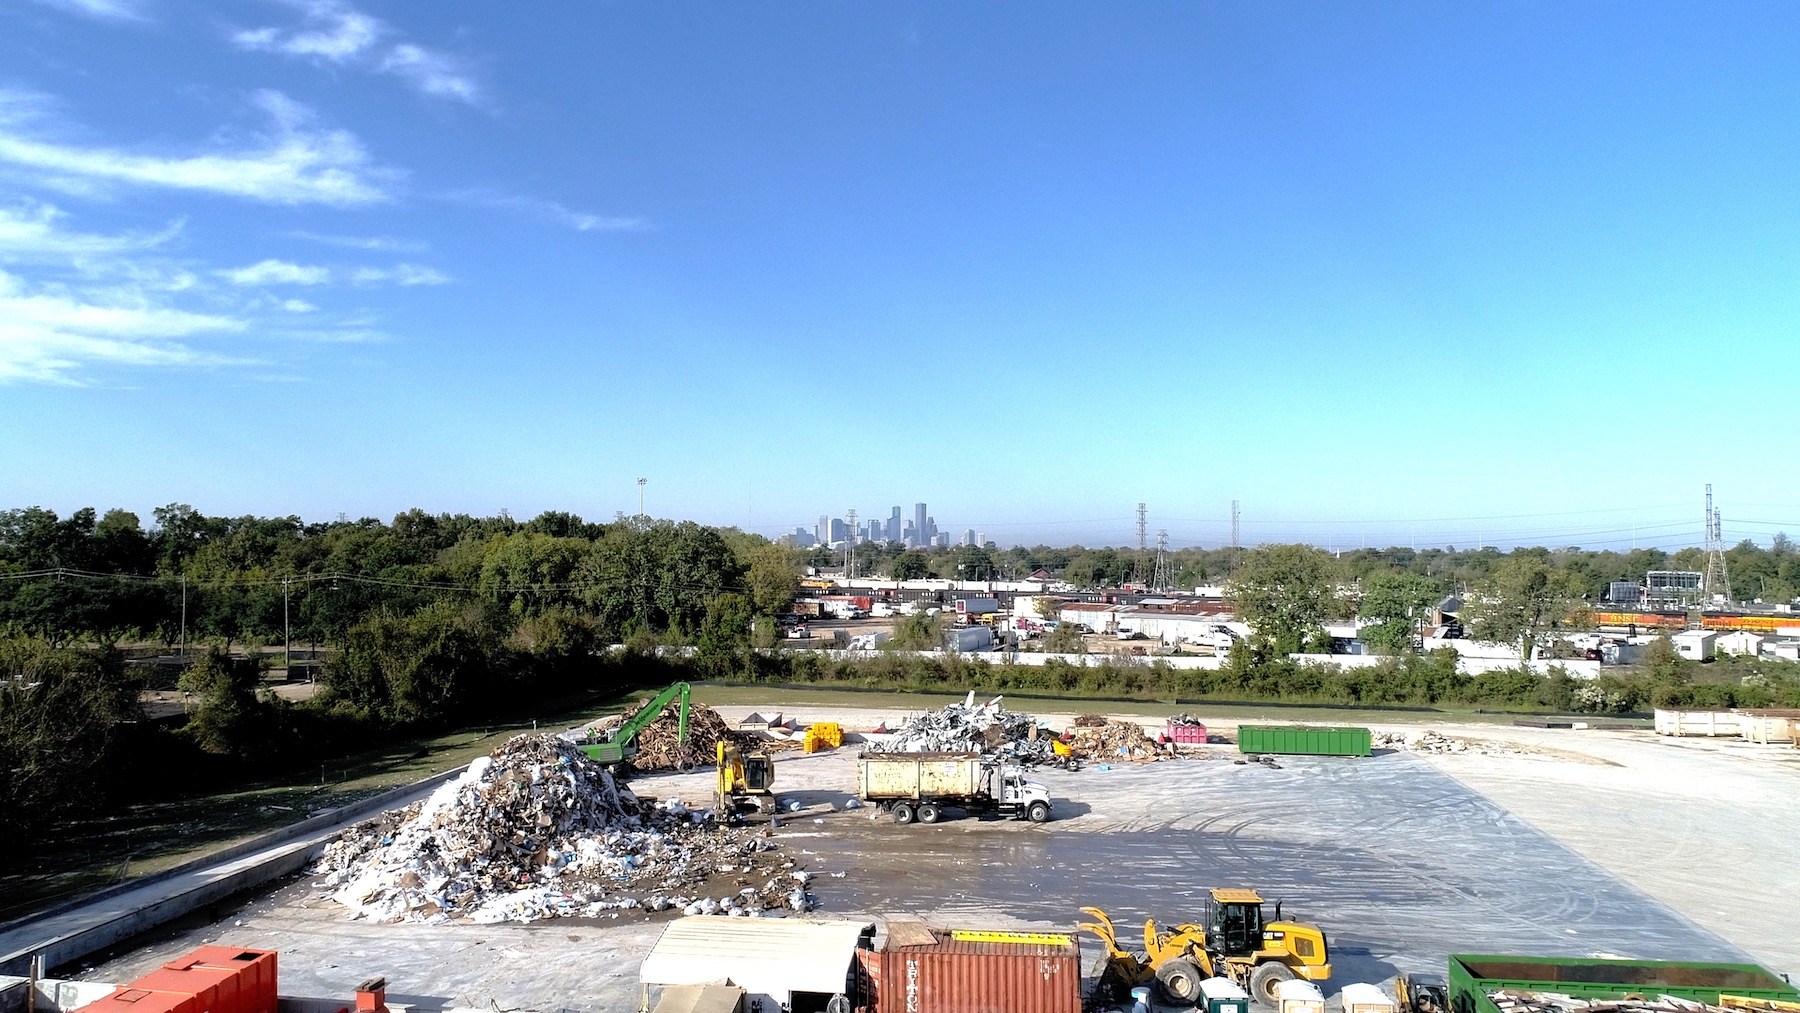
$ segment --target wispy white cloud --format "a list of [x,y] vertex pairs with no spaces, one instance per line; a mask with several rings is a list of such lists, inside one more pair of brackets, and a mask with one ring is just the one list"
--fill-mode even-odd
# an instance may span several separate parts
[[109,21],[139,21],[146,20],[143,10],[143,4],[135,0],[36,0],[41,4],[81,15]]
[[383,236],[364,237],[332,235],[303,231],[287,233],[291,237],[338,247],[378,252],[421,253],[429,249],[429,245],[425,241]]
[[29,261],[112,254],[152,248],[163,244],[180,232],[182,225],[178,222],[158,233],[130,233],[107,235],[70,231],[61,224],[68,216],[54,205],[26,200],[14,206],[0,206],[0,260]]
[[315,305],[304,300],[291,298],[280,301],[280,308],[287,312],[294,313],[310,313],[318,310]]
[[255,264],[239,268],[216,271],[215,274],[237,286],[263,286],[275,284],[296,285],[316,285],[328,283],[331,279],[331,271],[324,266],[303,265],[272,259],[266,259]]
[[605,232],[638,231],[648,228],[649,224],[644,218],[608,216],[572,209],[554,200],[508,193],[485,188],[469,188],[445,192],[441,197],[452,201],[483,207],[521,210],[546,221],[570,227],[582,232]]
[[391,283],[403,286],[431,286],[447,284],[452,280],[449,276],[435,269],[422,265],[401,262],[392,268],[360,268],[352,273],[351,279],[354,283],[364,285]]
[[313,112],[279,92],[267,90],[256,93],[255,101],[270,117],[273,129],[232,150],[190,155],[160,155],[68,143],[52,138],[44,126],[46,102],[38,95],[0,90],[0,161],[40,172],[35,181],[53,185],[59,178],[97,184],[126,184],[215,193],[281,204],[359,205],[384,200],[395,173],[374,167],[359,141],[348,131],[317,128]]
[[231,41],[241,49],[290,55],[333,66],[346,66],[399,77],[423,94],[475,104],[481,102],[481,91],[462,60],[450,54],[399,40],[399,30],[341,0],[289,0],[289,5],[300,11],[301,23],[295,27],[268,26],[234,32]]
[[34,288],[15,275],[0,271],[0,383],[19,382],[74,384],[91,367],[109,365],[143,367],[243,365],[253,361],[194,348],[187,339],[243,330],[246,321],[229,316],[190,312],[146,301],[127,287],[104,297],[86,296],[40,287]]

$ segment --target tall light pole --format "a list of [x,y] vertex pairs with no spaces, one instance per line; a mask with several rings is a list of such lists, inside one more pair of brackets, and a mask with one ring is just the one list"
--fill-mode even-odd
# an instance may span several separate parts
[[638,516],[641,517],[645,516],[644,492],[647,479],[639,476],[636,480],[640,495],[640,508]]
[[285,679],[291,679],[291,629],[289,619],[289,601],[291,580],[283,577],[284,609],[284,675]]

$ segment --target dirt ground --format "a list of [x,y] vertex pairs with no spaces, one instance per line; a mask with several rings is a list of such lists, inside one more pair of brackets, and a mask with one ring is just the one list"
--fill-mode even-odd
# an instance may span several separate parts
[[[777,840],[812,870],[820,916],[876,920],[900,912],[955,926],[1072,926],[1083,903],[1105,906],[1122,925],[1189,916],[1211,885],[1254,886],[1329,932],[1336,970],[1331,989],[1351,981],[1384,981],[1397,971],[1442,970],[1447,952],[1507,952],[1702,960],[1754,959],[1779,972],[1800,972],[1800,922],[1782,902],[1800,890],[1800,751],[1660,739],[1648,733],[1432,723],[1436,731],[1510,744],[1520,753],[1423,755],[1400,750],[1365,759],[1290,758],[1277,768],[1240,764],[1229,746],[1211,746],[1212,758],[1033,773],[1050,788],[1057,811],[1049,825],[966,817],[934,826],[899,827],[865,808],[845,808],[854,786],[854,747],[815,756],[780,755],[776,783],[782,799],[802,808],[777,815]],[[347,996],[358,980],[385,973],[396,995],[505,1009],[637,1009],[636,968],[660,932],[660,923],[627,920],[506,925],[372,925],[357,921],[303,882],[169,930],[83,975],[123,981],[201,941],[278,948],[285,995]],[[722,706],[729,719],[754,709],[865,728],[906,715],[896,708],[780,707]],[[711,788],[711,773],[640,777],[637,791],[700,802]],[[1056,726],[1073,716],[1044,714]]]

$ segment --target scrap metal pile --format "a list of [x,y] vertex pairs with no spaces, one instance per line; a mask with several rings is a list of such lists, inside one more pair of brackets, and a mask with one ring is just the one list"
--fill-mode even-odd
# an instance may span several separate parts
[[1560,993],[1508,990],[1499,990],[1488,994],[1490,998],[1503,1013],[1726,1013],[1726,1008],[1665,994],[1653,999],[1595,999],[1576,997]]
[[718,824],[710,811],[691,811],[674,798],[655,803],[638,798],[573,745],[548,734],[515,736],[413,807],[349,829],[328,845],[314,870],[334,899],[373,921],[526,921],[559,916],[592,916],[634,910],[759,915],[771,909],[807,910],[806,873],[779,855],[764,832]]
[[973,752],[1029,763],[1050,758],[1052,754],[1051,737],[1047,731],[1040,733],[1036,719],[1032,715],[1004,710],[999,696],[977,705],[972,691],[964,702],[951,704],[939,710],[918,715],[885,741],[871,744],[870,752]]
[[1107,760],[1122,759],[1144,761],[1160,759],[1165,755],[1156,742],[1148,737],[1140,725],[1129,721],[1113,721],[1100,726],[1083,725],[1078,722],[1070,731],[1068,740],[1075,756],[1090,760]]

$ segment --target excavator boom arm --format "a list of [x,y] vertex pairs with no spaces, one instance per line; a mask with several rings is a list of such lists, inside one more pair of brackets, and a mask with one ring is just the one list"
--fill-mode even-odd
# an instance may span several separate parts
[[690,708],[691,686],[686,682],[677,682],[661,691],[635,714],[621,725],[613,738],[614,742],[624,746],[631,744],[642,730],[657,719],[678,696],[681,705],[678,714],[678,742],[684,746],[687,741],[687,728]]

